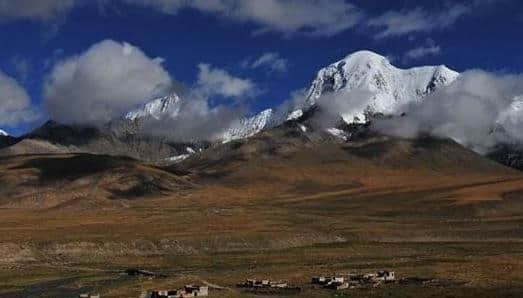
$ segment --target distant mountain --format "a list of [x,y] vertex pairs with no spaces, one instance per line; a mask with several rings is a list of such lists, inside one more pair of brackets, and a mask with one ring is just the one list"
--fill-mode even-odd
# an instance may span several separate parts
[[117,156],[126,156],[145,161],[156,162],[186,153],[188,147],[195,146],[194,144],[173,143],[163,138],[153,136],[131,133],[134,129],[130,122],[119,120],[100,127],[69,125],[60,124],[54,121],[49,121],[37,129],[17,140],[10,146],[0,150],[0,155],[40,154],[71,153],[80,153],[101,154]]
[[125,118],[129,120],[134,120],[146,118],[151,117],[157,120],[161,119],[163,117],[168,116],[174,118],[179,114],[181,107],[181,98],[175,93],[168,95],[169,96],[157,98],[145,104],[142,108],[128,112]]
[[[437,89],[451,84],[460,74],[443,65],[437,66],[426,66],[403,69],[393,66],[387,58],[370,51],[358,51],[337,62],[319,70],[307,93],[305,110],[314,105],[322,96],[330,93],[339,96],[344,96],[357,89],[369,91],[371,95],[367,102],[358,108],[353,109],[348,113],[340,112],[340,116],[348,123],[362,123],[368,121],[368,116],[373,114],[396,115],[401,113],[400,108],[407,103],[421,101],[426,96]],[[299,109],[292,112],[299,114]]]
[[[160,120],[167,117],[173,119],[175,119],[182,112],[182,106],[183,100],[177,93],[171,93],[170,95],[154,99],[147,103],[141,108],[131,111],[125,115],[125,119],[133,122],[140,127],[140,123],[148,119]],[[218,138],[218,142],[227,142],[233,140],[249,137],[268,127],[273,118],[273,109],[267,109],[251,117],[243,118],[239,118],[235,121],[233,121],[230,128],[223,131],[222,136]]]
[[271,109],[267,109],[251,117],[238,119],[237,121],[233,123],[229,129],[224,133],[222,141],[227,142],[234,140],[247,138],[252,136],[258,133],[264,129],[273,126],[274,111]]
[[[319,70],[308,91],[304,106],[297,107],[287,112],[270,109],[265,110],[253,116],[239,119],[233,122],[230,128],[223,132],[223,136],[218,140],[223,142],[250,137],[265,129],[275,127],[289,120],[296,120],[303,116],[305,111],[313,107],[321,96],[331,93],[341,96],[347,95],[347,100],[350,100],[348,94],[355,89],[368,90],[372,95],[360,110],[352,110],[350,114],[346,114],[341,111],[339,116],[347,123],[363,123],[368,121],[367,115],[378,114],[398,114],[401,106],[409,102],[422,100],[425,96],[439,88],[447,85],[454,81],[460,74],[444,66],[427,66],[408,69],[401,69],[394,66],[384,57],[369,51],[358,51],[339,61]],[[149,102],[139,109],[129,112],[125,118],[133,121],[150,118],[159,119],[166,117],[176,118],[181,111],[183,98],[174,93],[169,96],[155,99]]]
[[[178,163],[200,152],[204,149],[233,141],[246,139],[265,131],[279,127],[285,127],[288,136],[299,136],[327,142],[348,142],[377,136],[370,130],[369,121],[377,117],[393,117],[402,114],[402,107],[406,104],[424,101],[425,97],[433,92],[450,84],[458,78],[460,74],[443,65],[437,66],[426,66],[403,69],[393,66],[388,59],[370,51],[360,51],[349,55],[343,59],[319,70],[305,94],[304,100],[287,109],[268,109],[249,117],[239,118],[232,122],[229,128],[225,129],[214,144],[208,141],[190,142],[177,142],[148,134],[141,126],[144,120],[151,119],[161,120],[167,117],[175,120],[184,110],[184,98],[176,93],[149,101],[141,108],[128,112],[123,119],[118,119],[98,127],[92,127],[65,125],[50,121],[32,132],[20,138],[9,137],[4,131],[0,130],[0,155],[38,154],[53,153],[81,153],[121,155],[160,164]],[[493,149],[487,156],[496,161],[515,168],[523,169],[523,145],[509,142]],[[339,111],[332,127],[323,128],[319,135],[312,134],[315,122],[321,113],[323,101],[334,100],[331,96],[341,101],[346,100],[350,111]],[[356,98],[350,93],[355,90],[368,90],[369,98]],[[514,111],[515,115],[505,115],[513,118],[523,106],[523,100],[515,101]],[[493,132],[499,135],[504,135],[505,129],[499,123]],[[352,105],[351,100],[359,100],[358,104]]]

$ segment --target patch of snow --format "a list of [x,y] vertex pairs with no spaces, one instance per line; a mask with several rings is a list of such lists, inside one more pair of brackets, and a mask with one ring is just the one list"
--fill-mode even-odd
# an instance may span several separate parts
[[141,108],[130,112],[126,114],[125,118],[129,120],[134,120],[149,117],[151,117],[158,120],[166,116],[174,118],[180,113],[181,105],[181,98],[176,94],[174,93],[168,96],[155,99],[147,103]]
[[188,154],[184,154],[176,156],[175,156],[164,159],[169,162],[176,163],[180,162],[190,157],[192,155]]
[[297,109],[290,113],[286,119],[286,121],[296,120],[303,116],[303,114],[304,114],[302,109]]
[[273,109],[267,109],[252,117],[248,118],[244,118],[237,121],[233,123],[231,127],[227,130],[222,138],[222,143],[226,143],[234,140],[247,138],[252,136],[256,134],[266,128],[270,126],[272,122],[273,113]]
[[345,141],[349,140],[348,139],[348,137],[346,133],[342,130],[335,128],[330,128],[325,130],[327,131],[327,132],[334,136],[344,140]]
[[195,154],[196,152],[193,148],[189,147],[187,147],[186,150],[187,153],[190,154]]
[[3,130],[1,128],[0,130],[0,136],[9,136],[9,134]]
[[303,132],[307,132],[307,127],[305,125],[301,124],[298,125],[301,131]]

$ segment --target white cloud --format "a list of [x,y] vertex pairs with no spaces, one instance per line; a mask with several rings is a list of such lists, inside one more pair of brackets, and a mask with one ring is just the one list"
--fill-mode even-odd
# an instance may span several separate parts
[[470,7],[460,4],[456,4],[442,10],[434,12],[418,7],[412,10],[392,11],[388,11],[381,15],[370,19],[367,23],[368,26],[376,28],[379,30],[374,37],[377,38],[381,38],[404,35],[416,32],[427,32],[435,30],[439,30],[447,28],[454,24],[458,19],[471,11]]
[[164,117],[160,119],[148,118],[143,123],[143,132],[149,135],[155,135],[167,138],[174,141],[184,142],[199,141],[215,141],[220,139],[231,126],[233,122],[241,118],[246,113],[242,107],[231,107],[223,105],[214,106],[210,106],[208,98],[204,98],[199,93],[190,92],[184,96],[183,100],[180,107],[180,113],[173,117]]
[[45,83],[43,96],[45,105],[51,118],[57,121],[67,123],[92,124],[100,124],[121,116],[136,106],[144,103],[152,96],[166,91],[172,85],[172,79],[162,66],[163,59],[158,58],[152,59],[147,56],[138,48],[126,43],[120,43],[110,40],[105,40],[92,46],[85,52],[78,56],[71,57],[55,65]]
[[24,123],[29,123],[38,119],[40,114],[31,106],[31,102],[29,96],[24,88],[14,79],[8,76],[0,70],[0,125],[5,126],[15,126]]
[[[523,133],[521,129],[523,125],[523,75],[498,75],[477,70],[473,70],[461,74],[456,81],[447,87],[440,89],[428,97],[420,104],[414,104],[404,109],[407,114],[403,117],[378,121],[374,123],[375,128],[385,133],[405,137],[415,137],[421,134],[430,134],[442,137],[448,137],[479,152],[485,152],[497,143],[512,140],[523,141]],[[500,133],[495,133],[497,125],[504,127]]]
[[413,60],[417,60],[430,55],[436,55],[440,54],[441,50],[440,46],[435,44],[433,40],[431,39],[427,39],[424,45],[414,48],[410,50],[405,53],[404,61]]
[[[147,119],[143,124],[144,133],[165,137],[172,140],[185,142],[205,140],[210,141],[220,140],[231,126],[244,116],[246,111],[246,105],[243,99],[255,96],[259,93],[255,83],[250,80],[236,77],[221,69],[203,63],[198,65],[199,73],[196,83],[189,89],[183,95],[179,111],[176,116],[168,115],[159,119]],[[212,99],[216,96],[232,98],[237,101],[235,105],[211,104]]]
[[279,53],[273,52],[268,52],[263,54],[257,59],[253,61],[247,60],[242,63],[243,67],[254,68],[264,68],[271,72],[285,73],[288,69],[288,60],[281,57]]
[[244,79],[232,76],[227,71],[217,68],[213,68],[210,64],[198,64],[199,71],[198,78],[196,85],[196,88],[201,95],[205,97],[211,97],[216,95],[226,97],[230,97],[239,99],[243,97],[253,97],[257,92],[256,85],[249,79]]
[[177,13],[180,9],[187,8],[195,9],[207,13],[212,13],[231,21],[254,23],[260,27],[258,32],[280,32],[286,34],[292,34],[300,32],[315,36],[332,36],[352,27],[361,21],[363,14],[358,8],[344,0],[226,0],[195,0],[191,1],[183,0],[124,0],[128,3],[153,7],[163,12],[173,14]]
[[30,20],[47,22],[56,20],[58,18],[62,18],[73,9],[77,1],[75,0],[0,0],[0,22],[20,20]]

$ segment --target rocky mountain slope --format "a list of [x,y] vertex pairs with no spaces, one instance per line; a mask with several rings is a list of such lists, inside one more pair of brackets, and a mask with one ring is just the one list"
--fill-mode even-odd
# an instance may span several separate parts
[[53,121],[49,121],[39,128],[21,138],[14,141],[12,145],[4,148],[0,150],[0,155],[7,156],[26,154],[55,154],[78,153],[101,154],[117,156],[126,156],[145,161],[155,162],[186,153],[187,144],[172,143],[163,138],[152,136],[131,133],[134,129],[132,124],[124,121],[115,121],[104,126],[100,127],[92,127],[63,125]]

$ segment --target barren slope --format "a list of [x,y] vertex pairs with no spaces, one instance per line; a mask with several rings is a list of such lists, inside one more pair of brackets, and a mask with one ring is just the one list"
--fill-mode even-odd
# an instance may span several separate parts
[[[141,267],[168,273],[169,279],[146,281],[141,279],[115,280],[112,272],[105,272],[112,283],[85,281],[86,284],[96,284],[105,297],[137,296],[141,288],[198,282],[201,278],[229,287],[246,277],[268,277],[306,283],[311,275],[356,270],[396,269],[401,275],[414,274],[458,278],[472,287],[444,293],[426,289],[418,294],[427,293],[438,296],[458,293],[493,293],[509,284],[523,286],[523,280],[513,273],[523,267],[523,175],[480,156],[451,141],[428,138],[409,140],[374,137],[346,143],[321,132],[300,133],[294,126],[265,131],[253,138],[215,146],[173,167],[158,169],[127,158],[86,155],[53,155],[8,157],[0,159],[0,203],[0,276],[9,276],[10,283],[0,285],[10,291],[17,288],[13,284],[31,284],[54,273],[61,278],[130,267]],[[313,291],[304,293],[304,297],[329,297],[329,293]],[[217,294],[225,297],[246,297],[234,291]],[[20,276],[23,281],[13,280],[13,276]],[[29,274],[35,281],[25,280]]]

